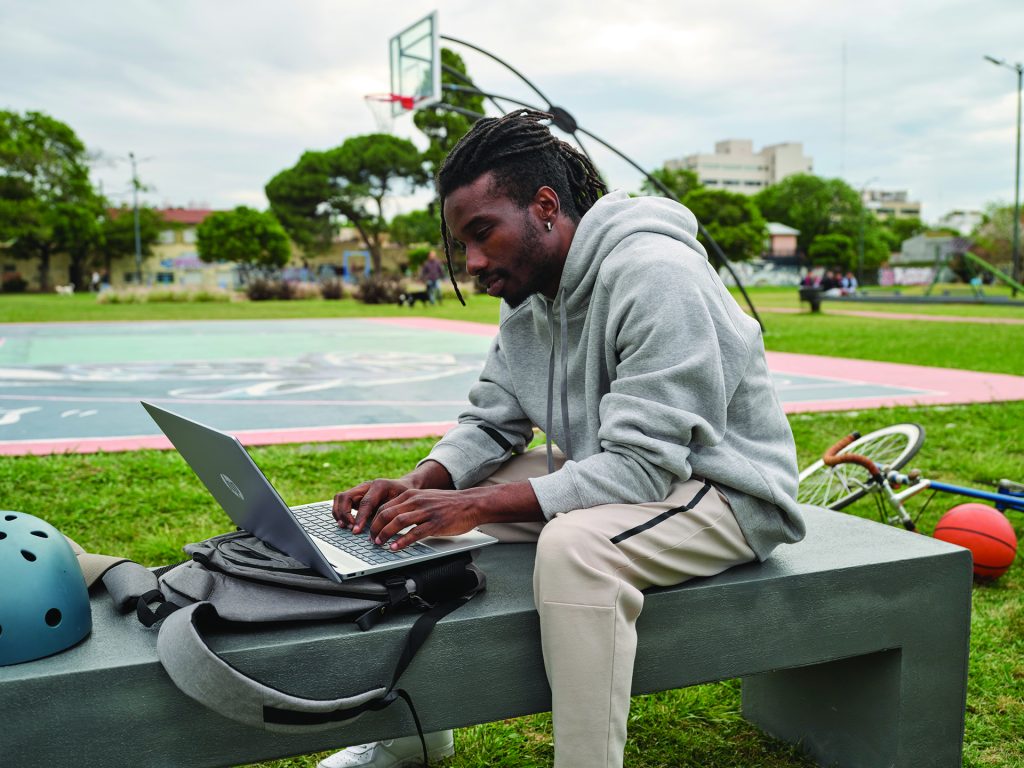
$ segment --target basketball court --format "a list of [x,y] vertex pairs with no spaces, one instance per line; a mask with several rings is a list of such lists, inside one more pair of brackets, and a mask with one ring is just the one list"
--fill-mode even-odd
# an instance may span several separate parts
[[[493,325],[412,317],[379,319],[96,323],[9,324],[0,326],[0,454],[14,455],[166,448],[170,446],[138,402],[144,399],[238,436],[247,445],[442,435],[465,405],[467,392],[478,376],[496,329]],[[783,353],[767,353],[777,392],[787,412],[857,409],[896,405],[923,405],[1024,399],[1024,377]]]

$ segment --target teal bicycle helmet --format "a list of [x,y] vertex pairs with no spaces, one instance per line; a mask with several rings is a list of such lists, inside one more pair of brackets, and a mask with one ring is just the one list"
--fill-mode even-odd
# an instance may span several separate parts
[[0,666],[11,665],[52,655],[78,643],[90,633],[92,626],[88,592],[82,572],[71,546],[53,526],[34,516],[20,512],[0,511]]

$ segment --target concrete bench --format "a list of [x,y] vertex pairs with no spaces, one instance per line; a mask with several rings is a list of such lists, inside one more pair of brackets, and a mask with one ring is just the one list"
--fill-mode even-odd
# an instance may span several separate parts
[[[639,694],[740,677],[744,717],[771,735],[801,745],[820,765],[915,768],[960,766],[967,678],[972,562],[967,550],[840,513],[809,508],[807,540],[781,549],[764,564],[739,567],[719,576],[651,592],[639,623],[640,641],[633,688]],[[226,766],[310,752],[415,732],[408,711],[401,703],[324,733],[281,736],[241,726],[203,708],[177,690],[157,662],[153,632],[114,612],[105,593],[93,597],[94,632],[78,647],[44,660],[0,668],[0,762],[13,767]],[[403,678],[427,730],[466,726],[550,709],[550,694],[542,667],[537,618],[531,595],[532,546],[508,545],[490,547],[479,559],[489,578],[488,591],[440,623]],[[369,688],[396,657],[411,617],[392,620],[367,633],[336,623],[279,626],[216,634],[214,644],[229,662],[285,690],[326,698]],[[359,659],[383,661],[360,668]]]
[[820,312],[821,303],[824,297],[824,292],[819,288],[811,286],[801,286],[799,289],[799,301],[810,303],[811,311],[815,313]]

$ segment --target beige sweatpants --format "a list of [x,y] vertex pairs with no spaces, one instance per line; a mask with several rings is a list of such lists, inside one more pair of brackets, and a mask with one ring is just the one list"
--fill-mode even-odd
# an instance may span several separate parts
[[[637,638],[635,624],[644,604],[643,588],[674,585],[694,577],[708,576],[756,559],[741,533],[726,498],[702,479],[677,483],[663,502],[632,505],[609,504],[557,515],[546,523],[484,525],[481,529],[505,542],[538,542],[534,575],[534,597],[540,619],[544,663],[552,694],[556,768],[618,768],[622,766]],[[481,485],[520,481],[547,473],[546,452],[543,447],[512,458]]]

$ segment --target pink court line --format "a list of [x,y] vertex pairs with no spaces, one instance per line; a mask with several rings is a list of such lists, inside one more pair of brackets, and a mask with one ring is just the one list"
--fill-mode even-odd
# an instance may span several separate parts
[[494,324],[421,317],[402,318],[398,317],[389,317],[387,318],[368,318],[368,321],[379,324],[418,330],[450,332],[494,338],[498,331],[498,326]]
[[786,413],[844,410],[862,408],[974,403],[1024,400],[1024,377],[953,369],[779,352],[766,352],[771,373],[814,376],[835,380],[925,390],[909,394],[789,402],[783,404]]
[[397,407],[420,406],[462,406],[467,402],[465,398],[445,400],[436,399],[398,400],[312,399],[307,400],[295,399],[261,399],[177,398],[109,396],[42,395],[12,395],[0,394],[0,401],[79,403],[120,403],[137,404],[144,399],[148,402],[165,405],[220,406],[224,405],[254,407],[281,406],[307,406],[311,407],[338,406],[382,406]]
[[[392,439],[408,439],[442,436],[456,422],[424,422],[363,425],[340,425],[336,426],[235,431],[231,433],[247,446],[259,446],[294,443]],[[26,455],[79,454],[103,452],[119,452],[146,449],[167,450],[173,447],[163,435],[157,436],[127,436],[92,438],[67,438],[0,442],[0,455],[17,456]]]

